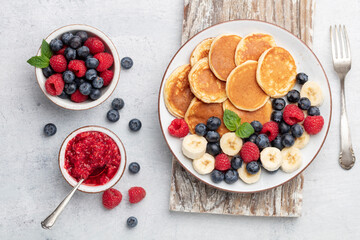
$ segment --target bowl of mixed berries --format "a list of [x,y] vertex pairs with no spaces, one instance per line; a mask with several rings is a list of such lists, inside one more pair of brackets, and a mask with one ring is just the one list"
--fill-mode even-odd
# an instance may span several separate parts
[[36,67],[35,69],[36,77],[40,87],[46,96],[53,102],[59,106],[71,110],[84,110],[92,108],[102,103],[112,94],[116,87],[119,80],[120,72],[120,60],[116,49],[109,37],[99,30],[91,26],[80,24],[63,26],[51,33],[43,42],[36,56],[29,59],[28,63]]

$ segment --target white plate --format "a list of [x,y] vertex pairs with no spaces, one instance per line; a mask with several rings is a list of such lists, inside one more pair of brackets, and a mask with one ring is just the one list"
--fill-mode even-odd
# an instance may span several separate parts
[[[247,193],[267,190],[285,183],[293,178],[303,171],[313,160],[319,152],[326,138],[331,119],[331,108],[332,102],[330,88],[326,75],[319,61],[313,52],[302,41],[286,30],[275,25],[259,21],[249,20],[235,20],[215,25],[204,30],[196,35],[183,45],[175,55],[169,64],[162,81],[159,94],[159,101],[158,106],[161,129],[168,145],[173,154],[182,166],[189,172],[197,178],[207,184],[219,189],[232,192]],[[303,162],[301,168],[292,173],[285,173],[280,170],[276,174],[271,174],[263,170],[260,179],[257,183],[249,185],[240,180],[233,184],[227,184],[223,182],[216,184],[212,182],[209,175],[200,175],[192,168],[192,161],[187,158],[182,154],[181,147],[182,140],[169,135],[167,128],[174,118],[167,110],[164,102],[163,91],[165,81],[169,76],[178,66],[189,63],[189,58],[192,51],[198,43],[207,38],[211,37],[215,37],[221,34],[236,34],[242,37],[255,32],[267,33],[273,36],[277,45],[285,48],[291,53],[295,60],[298,72],[304,72],[309,76],[309,80],[318,82],[321,86],[324,94],[324,103],[320,108],[321,114],[325,120],[325,124],[322,131],[315,136],[311,136],[310,143],[302,150],[303,158]]]

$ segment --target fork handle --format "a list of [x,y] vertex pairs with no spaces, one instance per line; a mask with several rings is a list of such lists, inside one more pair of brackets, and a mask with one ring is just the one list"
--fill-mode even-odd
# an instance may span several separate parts
[[340,131],[341,139],[341,150],[339,158],[339,163],[342,168],[348,170],[352,168],[355,162],[355,156],[353,151],[351,139],[350,132],[347,115],[345,97],[345,88],[344,84],[345,76],[341,78],[341,116],[340,123],[341,129],[340,127],[341,133]]

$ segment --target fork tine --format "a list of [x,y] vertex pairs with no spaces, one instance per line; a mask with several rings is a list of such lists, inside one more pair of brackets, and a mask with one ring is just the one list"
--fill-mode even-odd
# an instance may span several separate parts
[[347,58],[347,51],[345,47],[345,36],[343,30],[343,25],[339,25],[339,36],[341,44],[341,52],[342,58]]
[[333,33],[333,29],[331,25],[330,27],[330,35],[331,43],[332,57],[334,62],[336,58],[336,49],[334,37]]
[[340,44],[339,39],[342,36],[339,36],[339,33],[337,25],[335,25],[335,40],[336,46],[337,58],[342,58],[342,54],[340,53],[342,53]]
[[347,57],[350,58],[351,58],[351,56],[350,45],[349,40],[345,26],[343,24],[343,30],[346,42],[347,53]]

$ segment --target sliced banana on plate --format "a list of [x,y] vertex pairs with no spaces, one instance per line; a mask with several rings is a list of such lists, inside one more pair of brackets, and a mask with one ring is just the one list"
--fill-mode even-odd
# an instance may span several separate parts
[[188,135],[183,139],[182,146],[182,151],[185,156],[191,159],[196,159],[200,158],[204,155],[206,151],[207,141],[204,137],[196,135],[197,134],[190,134],[192,135]]
[[310,135],[305,131],[304,131],[301,137],[298,138],[297,137],[293,146],[294,147],[301,149],[305,147],[308,143],[310,139]]
[[264,168],[269,171],[274,171],[278,169],[281,166],[282,162],[282,156],[281,152],[278,148],[272,147],[268,147],[264,149],[263,149],[260,154],[260,160]]
[[260,178],[261,171],[261,167],[260,170],[255,174],[250,174],[246,169],[246,165],[243,161],[242,167],[237,170],[239,175],[239,178],[245,182],[245,183],[250,184],[256,183]]
[[319,84],[317,82],[309,81],[302,86],[300,93],[301,97],[306,97],[310,100],[311,104],[311,106],[319,106],[323,103],[324,99],[323,93],[321,88]]
[[228,155],[231,156],[238,154],[242,147],[243,143],[242,139],[237,136],[236,135],[234,132],[228,132],[223,135],[220,140],[220,146],[223,152]]
[[289,147],[291,148],[284,148],[281,152],[282,156],[282,160],[281,169],[282,170],[285,172],[290,173],[300,168],[300,167],[302,163],[302,156],[301,152],[298,148],[294,147]]
[[195,171],[202,175],[211,173],[214,169],[215,165],[215,158],[211,155],[207,153],[205,153],[201,158],[193,160],[193,167]]

